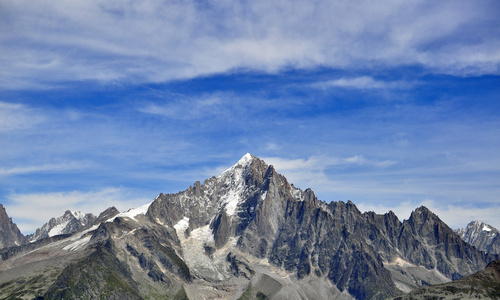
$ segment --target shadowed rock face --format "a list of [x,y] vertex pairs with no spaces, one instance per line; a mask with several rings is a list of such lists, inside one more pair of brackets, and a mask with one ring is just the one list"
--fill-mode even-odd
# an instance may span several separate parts
[[[235,165],[219,176],[196,183],[185,191],[174,194],[160,194],[149,206],[146,214],[133,217],[119,216],[111,220],[107,217],[97,218],[110,221],[89,232],[83,231],[80,236],[61,239],[2,254],[8,262],[4,266],[26,263],[29,259],[61,254],[67,257],[57,280],[44,277],[45,282],[52,282],[51,289],[40,293],[47,296],[56,295],[67,286],[74,288],[76,282],[81,281],[87,286],[85,293],[95,296],[104,291],[104,286],[96,281],[97,290],[92,289],[92,279],[74,273],[83,257],[90,259],[87,265],[100,269],[99,278],[124,288],[127,294],[116,294],[117,290],[107,292],[118,297],[133,297],[153,298],[157,295],[196,299],[201,295],[207,298],[251,299],[265,297],[279,299],[381,299],[402,294],[401,288],[411,289],[424,284],[440,283],[471,274],[482,268],[497,256],[487,255],[464,242],[434,214],[424,207],[417,208],[408,220],[401,222],[392,211],[381,216],[371,212],[361,213],[352,202],[332,202],[328,204],[317,199],[312,189],[300,190],[292,185],[271,166],[248,153]],[[15,290],[16,280],[7,282],[10,289]],[[112,208],[105,216],[117,214]],[[72,261],[71,250],[79,260]],[[34,270],[44,273],[44,268]],[[77,288],[72,293],[81,293]]]
[[5,209],[1,203],[0,205],[0,249],[5,248],[22,245],[26,244],[28,241],[26,237],[21,233],[16,224],[12,222],[12,219],[8,217]]

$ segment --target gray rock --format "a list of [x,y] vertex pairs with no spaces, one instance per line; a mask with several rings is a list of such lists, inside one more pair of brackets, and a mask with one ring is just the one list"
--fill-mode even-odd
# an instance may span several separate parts
[[466,228],[456,230],[456,233],[466,242],[472,245],[478,249],[487,253],[500,254],[500,232],[496,228],[481,221],[473,221],[468,224]]
[[17,226],[7,214],[4,206],[0,203],[0,249],[5,248],[18,246],[26,244],[28,240],[20,231]]

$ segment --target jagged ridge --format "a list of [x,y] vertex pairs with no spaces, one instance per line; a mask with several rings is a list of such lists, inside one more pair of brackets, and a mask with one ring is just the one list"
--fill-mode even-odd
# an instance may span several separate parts
[[[194,299],[201,295],[210,298],[226,297],[234,300],[243,295],[264,296],[275,299],[317,298],[322,299],[382,299],[400,294],[401,290],[412,289],[424,284],[444,282],[470,274],[482,268],[497,256],[486,255],[466,243],[434,214],[424,207],[417,208],[406,221],[401,222],[392,211],[381,216],[372,212],[361,213],[352,202],[332,202],[328,204],[317,199],[311,189],[301,190],[288,183],[287,179],[257,157],[247,154],[235,165],[219,176],[196,183],[185,191],[174,194],[161,194],[149,205],[117,216],[68,238],[45,244],[41,248],[9,253],[5,264],[0,265],[0,285],[5,281],[14,289],[16,281],[6,281],[9,277],[2,270],[18,270],[35,258],[58,259],[61,268],[57,277],[43,277],[46,282],[51,282],[60,288],[75,289],[75,276],[59,276],[79,263],[73,257],[81,259],[100,249],[106,249],[104,260],[113,274],[101,278],[121,278],[121,282],[132,288],[131,293],[152,298],[179,295]],[[85,277],[86,293],[99,296],[104,292],[102,284]],[[30,274],[47,273],[43,267],[36,267]],[[40,295],[57,295],[57,291],[46,291]],[[108,254],[116,258],[121,263],[109,258]],[[117,267],[125,269],[119,275]],[[77,290],[72,290],[69,295],[76,295]]]

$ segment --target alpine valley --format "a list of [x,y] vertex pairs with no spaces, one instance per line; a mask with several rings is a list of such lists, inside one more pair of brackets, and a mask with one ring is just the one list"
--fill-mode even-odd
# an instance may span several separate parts
[[[0,299],[380,299],[404,297],[419,299],[419,288],[438,284],[445,289],[456,280],[463,285],[476,279],[468,276],[477,272],[490,272],[495,283],[496,266],[489,263],[498,259],[498,254],[479,250],[465,241],[426,207],[415,208],[408,220],[401,222],[392,211],[380,216],[372,212],[361,213],[352,202],[324,202],[317,199],[311,189],[302,190],[291,184],[271,166],[249,153],[219,176],[195,183],[186,190],[175,194],[160,194],[149,204],[120,214],[115,208],[110,208],[97,217],[69,211],[61,217],[52,219],[34,234],[27,237],[23,236],[1,206],[0,212],[1,240],[0,282]],[[481,231],[487,225],[479,224]]]

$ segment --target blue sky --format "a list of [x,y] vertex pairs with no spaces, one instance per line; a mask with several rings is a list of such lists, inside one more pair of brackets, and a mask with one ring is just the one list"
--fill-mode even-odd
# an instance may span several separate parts
[[402,219],[407,219],[412,210],[424,204],[454,228],[465,226],[471,220],[480,219],[500,229],[500,4],[496,1],[306,1],[68,1],[43,1],[5,0],[0,2],[0,173],[0,201],[24,233],[30,233],[54,216],[62,215],[67,208],[96,214],[113,204],[123,211],[152,201],[157,194],[181,191],[196,181],[216,176],[248,152],[271,164],[299,188],[312,188],[321,201],[352,200],[360,209],[382,213],[392,210]]

